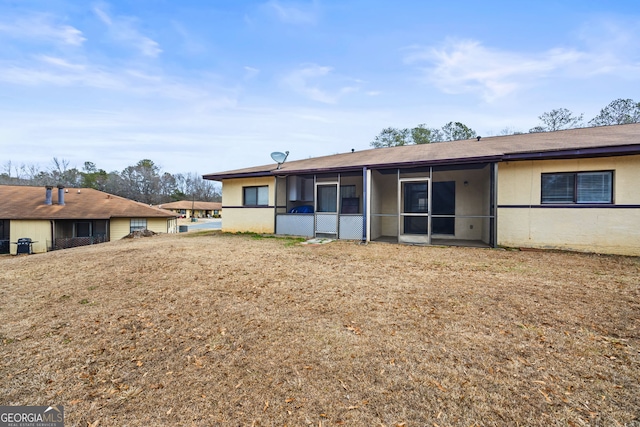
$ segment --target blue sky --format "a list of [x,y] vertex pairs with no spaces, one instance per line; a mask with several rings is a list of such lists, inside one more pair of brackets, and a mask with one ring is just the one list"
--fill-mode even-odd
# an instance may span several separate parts
[[202,174],[271,163],[270,152],[289,151],[291,160],[371,148],[369,144],[384,127],[442,126],[449,121],[461,121],[483,136],[498,135],[504,128],[523,132],[539,124],[538,116],[555,108],[567,108],[589,120],[616,98],[640,99],[640,4],[636,1],[443,1],[316,0],[312,1],[130,0],[126,1],[30,0],[0,0],[0,170],[9,162],[51,168],[54,156],[80,169],[87,160],[108,171],[119,170],[148,158],[169,173],[197,172]]

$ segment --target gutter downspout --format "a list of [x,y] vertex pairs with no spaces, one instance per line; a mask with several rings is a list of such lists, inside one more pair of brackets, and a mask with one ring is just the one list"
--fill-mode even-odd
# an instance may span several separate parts
[[367,214],[368,210],[367,207],[368,199],[367,176],[367,167],[363,167],[363,221],[362,238],[362,242],[366,243],[367,239]]
[[51,248],[47,248],[47,250],[54,250],[55,246],[56,246],[55,242],[56,238],[55,231],[55,222],[54,220],[50,220],[51,228]]
[[[273,226],[274,234],[277,235],[278,229],[277,231],[277,226],[278,204],[278,177],[274,175],[274,207]],[[279,168],[280,164],[279,166],[278,164],[278,170]]]
[[498,188],[497,184],[498,178],[498,163],[491,163],[490,188],[490,246],[494,248],[498,248],[497,233],[497,192]]

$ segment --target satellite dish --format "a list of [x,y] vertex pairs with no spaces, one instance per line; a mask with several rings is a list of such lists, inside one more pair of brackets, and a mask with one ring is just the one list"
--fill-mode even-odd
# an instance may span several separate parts
[[286,153],[278,152],[273,152],[271,153],[271,157],[274,161],[278,163],[278,165],[277,169],[280,169],[280,167],[286,160],[288,156],[289,152],[289,151],[284,152]]

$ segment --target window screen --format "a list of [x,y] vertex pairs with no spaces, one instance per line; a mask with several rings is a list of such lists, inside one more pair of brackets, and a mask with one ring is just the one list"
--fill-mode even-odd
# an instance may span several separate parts
[[602,172],[551,173],[549,174],[542,174],[541,183],[541,199],[542,203],[613,203],[612,190],[612,171],[604,171]]
[[577,203],[612,203],[612,193],[611,172],[591,172],[589,173],[581,173],[577,174]]

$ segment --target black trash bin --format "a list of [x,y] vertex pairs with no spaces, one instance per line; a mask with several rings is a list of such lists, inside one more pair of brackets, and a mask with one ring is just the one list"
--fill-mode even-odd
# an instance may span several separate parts
[[31,238],[19,238],[17,241],[17,254],[32,254],[32,246],[33,242]]

